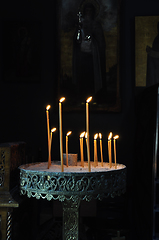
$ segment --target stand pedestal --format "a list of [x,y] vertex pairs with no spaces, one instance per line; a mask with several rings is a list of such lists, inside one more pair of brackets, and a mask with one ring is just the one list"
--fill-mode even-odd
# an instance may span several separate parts
[[110,169],[108,163],[104,163],[104,167],[92,168],[92,172],[87,171],[88,168],[81,168],[81,166],[76,166],[78,167],[64,169],[64,172],[60,172],[60,165],[58,166],[54,164],[47,170],[47,163],[33,163],[35,164],[23,165],[20,168],[20,182],[21,194],[27,194],[28,197],[36,197],[37,200],[41,198],[49,200],[53,200],[52,199],[61,201],[63,204],[63,240],[79,240],[79,209],[80,201],[83,200],[89,201],[93,198],[101,200],[105,197],[111,196],[112,197],[118,196],[126,191],[126,167],[119,163],[116,170],[114,166]]
[[71,200],[65,200],[63,203],[63,239],[78,239],[79,229],[79,211],[80,199],[79,199],[75,202]]

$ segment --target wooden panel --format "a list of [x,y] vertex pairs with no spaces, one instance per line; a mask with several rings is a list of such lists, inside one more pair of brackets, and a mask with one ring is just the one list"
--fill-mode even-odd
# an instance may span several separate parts
[[10,175],[10,148],[8,147],[0,147],[0,192],[3,191],[9,191],[9,187]]
[[0,231],[1,229],[2,240],[6,240],[6,232],[7,220],[7,216],[8,208],[0,208],[1,222],[1,227]]
[[[4,143],[0,144],[0,191],[8,191],[14,187],[17,183],[18,179],[17,180],[18,174],[18,167],[21,165],[25,163],[25,149],[26,143],[24,142],[13,142],[9,143]],[[11,177],[11,182],[10,180]]]
[[[6,240],[7,234],[11,235],[10,229],[10,225],[11,224],[7,225],[8,221],[7,222],[8,217],[8,213],[10,213],[11,212],[13,208],[19,207],[19,204],[15,201],[13,199],[9,192],[11,188],[18,184],[19,175],[18,174],[17,170],[20,165],[25,163],[25,143],[23,142],[17,142],[15,143],[6,143],[0,144],[0,219],[0,233],[2,236],[2,238],[0,237],[1,240]],[[7,227],[8,225],[8,229],[7,231]]]

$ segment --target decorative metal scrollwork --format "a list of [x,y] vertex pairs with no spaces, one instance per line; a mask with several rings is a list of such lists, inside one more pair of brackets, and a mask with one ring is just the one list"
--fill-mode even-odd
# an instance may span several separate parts
[[21,194],[27,194],[28,197],[45,198],[48,200],[54,199],[62,202],[66,199],[72,199],[76,196],[80,197],[81,200],[85,200],[89,201],[93,198],[97,198],[102,200],[105,197],[119,195],[124,192],[125,192],[126,188],[126,167],[121,168],[117,170],[112,171],[94,172],[84,172],[78,173],[74,172],[74,173],[70,172],[64,173],[66,172],[58,173],[60,172],[38,171],[28,170],[23,167],[20,167],[20,182]]

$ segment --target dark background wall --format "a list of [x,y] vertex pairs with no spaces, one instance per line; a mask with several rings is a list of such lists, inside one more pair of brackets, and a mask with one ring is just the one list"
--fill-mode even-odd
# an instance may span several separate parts
[[[38,160],[39,149],[41,150],[43,161],[47,160],[47,140],[46,119],[45,108],[47,104],[51,104],[50,118],[51,126],[58,126],[58,114],[55,110],[54,102],[57,89],[57,38],[57,26],[56,5],[56,1],[41,1],[37,0],[29,1],[8,1],[1,2],[0,27],[1,31],[0,38],[0,91],[0,142],[25,141],[27,144],[27,156],[34,156],[34,160]],[[120,135],[117,148],[117,161],[126,164],[128,171],[128,180],[131,184],[133,166],[135,133],[135,97],[137,89],[135,87],[135,45],[134,41],[135,37],[134,24],[135,16],[158,15],[159,11],[159,2],[154,0],[148,1],[141,0],[129,1],[123,0],[121,6],[121,13],[120,20],[121,24],[120,29],[120,81],[121,99],[122,107],[120,113],[91,113],[90,118],[90,133],[102,132],[104,136],[103,142],[104,146],[104,153],[107,157],[107,136],[110,131]],[[3,77],[3,60],[2,56],[3,46],[3,38],[2,33],[4,34],[3,28],[4,24],[7,20],[16,21],[21,21],[38,22],[40,27],[40,65],[41,71],[40,76],[41,80],[40,83],[7,83]],[[71,129],[74,133],[70,138],[70,152],[78,153],[79,149],[79,144],[78,137],[85,124],[85,112],[81,113],[65,113],[63,117],[64,119],[64,131]],[[58,133],[53,134],[53,158],[59,159],[59,150]]]
[[[51,104],[50,117],[51,126],[58,127],[58,113],[55,109],[54,104],[59,104],[56,98],[57,86],[57,30],[56,1],[29,0],[17,1],[6,0],[0,2],[0,143],[9,142],[22,141],[26,142],[26,154],[28,157],[28,161],[33,161],[32,157],[33,155],[34,161],[39,160],[39,154],[43,161],[47,161],[47,140],[46,117],[45,108],[47,104]],[[122,0],[120,22],[120,80],[121,104],[121,111],[118,113],[110,113],[106,112],[100,113],[91,113],[90,118],[90,133],[101,132],[104,137],[103,142],[104,156],[107,157],[107,136],[110,131],[120,135],[117,146],[117,161],[126,165],[128,172],[128,193],[132,196],[131,188],[133,184],[133,177],[135,173],[134,158],[135,158],[134,149],[136,133],[136,106],[135,102],[137,94],[142,92],[143,88],[135,88],[135,16],[148,16],[159,15],[159,0]],[[3,30],[5,21],[19,21],[38,22],[40,31],[40,83],[11,83],[4,81],[3,69],[4,65],[2,54],[4,49],[3,35],[8,29]],[[63,118],[63,128],[65,132],[70,129],[74,132],[70,138],[70,152],[79,153],[79,144],[78,137],[85,125],[85,112],[82,113],[64,113]],[[57,131],[53,136],[53,159],[59,159],[59,142]],[[130,224],[132,220],[132,202],[130,201],[129,209],[131,209],[129,216]]]

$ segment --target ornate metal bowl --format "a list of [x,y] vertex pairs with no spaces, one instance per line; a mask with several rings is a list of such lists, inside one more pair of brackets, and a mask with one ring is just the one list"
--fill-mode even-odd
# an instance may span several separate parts
[[126,191],[126,167],[121,164],[117,164],[117,169],[115,169],[113,165],[110,169],[108,163],[104,163],[104,167],[97,166],[96,168],[92,167],[89,173],[86,166],[83,168],[79,166],[73,167],[64,167],[64,172],[60,172],[60,162],[52,163],[51,169],[47,169],[47,163],[34,163],[20,166],[20,182],[21,194],[27,194],[28,197],[36,197],[37,199],[41,198],[49,200],[53,199],[61,201],[78,198],[89,201],[93,198],[101,199],[104,197],[119,195]]
[[85,200],[89,201],[94,198],[101,200],[105,197],[109,196],[113,197],[120,194],[125,192],[126,188],[126,167],[121,164],[117,164],[117,169],[115,169],[114,164],[110,169],[108,163],[104,163],[104,166],[93,167],[93,162],[91,165],[91,172],[88,172],[88,166],[85,162],[85,166],[86,167],[82,168],[79,162],[77,166],[64,167],[64,172],[60,172],[61,168],[60,166],[60,162],[54,162],[48,170],[47,168],[48,164],[46,162],[42,163],[34,163],[20,166],[20,182],[21,194],[27,194],[28,197],[36,197],[36,199],[44,198],[42,199],[52,200],[52,199],[61,201],[63,205],[63,240],[79,240],[79,206],[81,200]]

